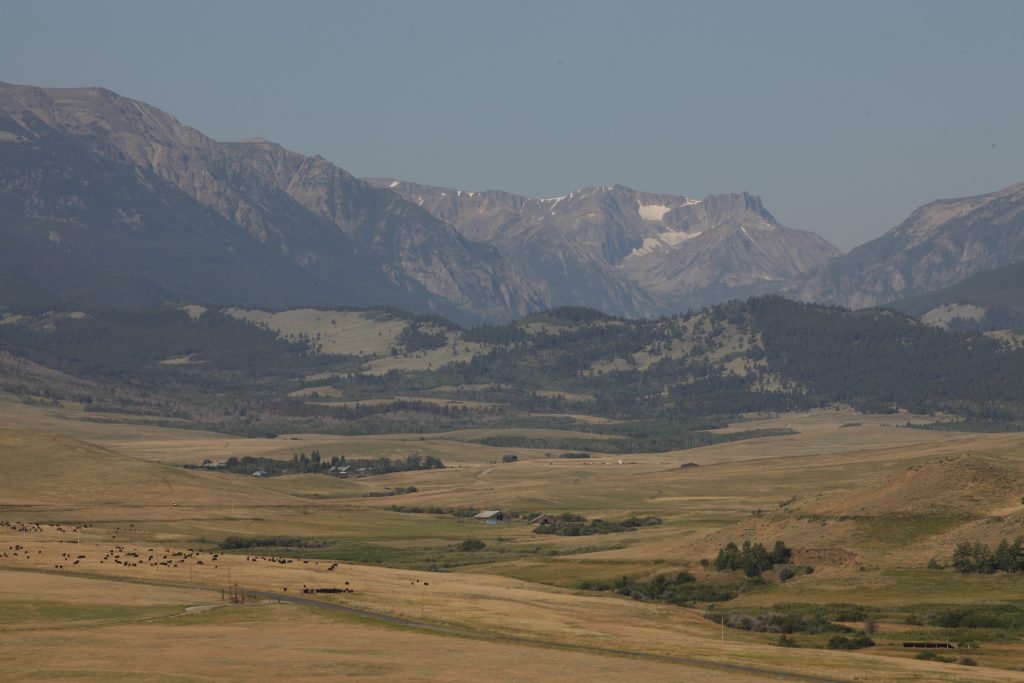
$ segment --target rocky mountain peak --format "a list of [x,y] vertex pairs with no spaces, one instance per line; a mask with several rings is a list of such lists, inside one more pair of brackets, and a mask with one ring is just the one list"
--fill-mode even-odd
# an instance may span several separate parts
[[977,273],[1024,261],[1024,182],[987,195],[934,201],[917,209],[903,222],[880,237],[854,249],[844,256],[834,259],[807,279],[790,288],[788,292],[808,301],[816,301],[853,307],[873,306],[949,286]]
[[757,196],[746,193],[713,195],[700,201],[687,196],[643,192],[621,185],[592,186],[559,196],[537,199],[493,191],[469,191],[426,186],[387,178],[370,180],[377,187],[391,189],[456,228],[469,239],[492,245],[531,280],[548,283],[554,304],[584,305],[620,315],[653,315],[674,312],[730,296],[771,287],[818,268],[839,251],[818,236],[780,226]]
[[[186,288],[191,299],[211,302],[302,305],[311,303],[345,305],[382,303],[445,314],[467,321],[506,320],[546,305],[542,289],[520,278],[496,250],[466,241],[457,231],[393,192],[378,190],[319,157],[306,157],[264,140],[221,144],[154,107],[96,88],[49,89],[0,84],[0,145],[18,150],[0,156],[0,223],[32,218],[84,226],[73,237],[63,227],[21,236],[29,242],[8,245],[12,251],[74,243],[105,263],[97,240],[115,227],[147,235],[149,242],[117,244],[131,262],[117,263],[116,269],[144,280],[160,274],[160,285],[151,288],[153,297],[174,297],[185,290],[174,274],[194,271],[196,263],[173,263],[173,252],[187,259],[190,241],[194,258],[206,254],[209,292]],[[224,286],[220,268],[234,269],[237,285]],[[238,276],[238,269],[261,272],[268,285],[256,285],[252,275]],[[246,283],[263,295],[240,296]],[[250,264],[238,263],[241,254],[249,254]],[[267,297],[268,288],[280,296]]]

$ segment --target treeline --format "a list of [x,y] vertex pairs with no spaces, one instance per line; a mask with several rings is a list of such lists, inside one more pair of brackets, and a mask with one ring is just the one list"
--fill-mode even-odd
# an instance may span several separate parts
[[396,487],[387,489],[383,491],[373,491],[363,494],[363,497],[368,498],[389,497],[417,492],[418,491],[417,487],[411,485],[406,487]]
[[684,570],[673,574],[661,574],[646,580],[625,576],[612,580],[593,580],[585,581],[579,585],[583,590],[611,591],[636,600],[650,600],[682,606],[687,606],[697,602],[720,602],[732,600],[741,593],[763,584],[763,580],[750,581],[745,584],[723,584],[715,582],[698,581],[693,575]]
[[770,610],[758,611],[732,611],[728,612],[710,611],[704,614],[704,618],[733,629],[755,632],[788,634],[801,633],[807,634],[836,633],[853,633],[854,629],[834,622],[833,618],[826,614],[803,611],[790,611],[783,609],[774,608]]
[[328,545],[328,541],[299,537],[277,536],[263,536],[249,537],[229,536],[218,545],[222,549],[229,550],[253,548],[322,548]]
[[640,518],[633,516],[620,521],[597,519],[587,521],[584,517],[571,513],[564,513],[554,518],[553,522],[536,526],[533,533],[540,534],[566,536],[581,536],[627,532],[634,531],[638,528],[646,526],[661,525],[661,518],[649,516]]
[[[266,476],[276,476],[290,474],[327,473],[365,476],[407,471],[439,469],[445,468],[443,462],[437,458],[414,453],[403,459],[378,458],[370,459],[350,459],[345,456],[322,457],[318,450],[314,450],[310,456],[303,453],[293,455],[292,460],[283,460],[257,456],[230,457],[226,460],[222,469],[230,473],[251,475],[260,471]],[[201,468],[211,463],[207,459],[202,465],[191,467]]]
[[980,419],[1022,419],[1024,413],[1024,351],[1006,349],[997,341],[981,335],[971,336],[946,332],[893,311],[873,309],[858,311],[798,303],[774,296],[752,299],[745,304],[764,342],[765,356],[773,369],[802,383],[830,402],[847,402],[865,410],[882,411],[903,408],[920,414],[941,410]]
[[472,507],[451,507],[427,506],[392,505],[388,509],[392,511],[401,513],[424,514],[450,515],[455,517],[464,518],[469,518],[473,517],[482,511]]
[[[514,435],[502,435],[475,439],[473,443],[502,448],[562,450],[611,454],[625,454],[659,452],[688,449],[753,438],[793,434],[793,430],[772,428],[727,433],[697,432],[671,432],[645,436],[641,434],[629,434],[616,438],[548,437],[530,437]],[[577,431],[585,428],[599,434],[614,430],[601,427],[576,427]]]
[[[189,371],[199,364],[204,372],[253,369],[291,371],[313,368],[323,365],[324,361],[316,358],[308,340],[284,340],[271,330],[229,316],[213,308],[195,318],[172,305],[142,310],[90,310],[78,315],[50,315],[4,327],[3,338],[31,358],[60,369],[92,376],[112,376],[134,375],[141,369],[175,357],[192,358],[193,365],[163,366],[164,371]],[[343,359],[335,357],[335,364]]]
[[[274,414],[286,417],[328,417],[336,420],[349,422],[362,420],[369,417],[399,413],[418,413],[455,420],[465,418],[472,410],[466,406],[439,403],[435,401],[426,401],[411,399],[396,399],[390,401],[375,403],[359,403],[342,406],[312,403],[296,400],[277,403],[267,409]],[[497,413],[499,409],[486,407],[473,410],[484,413]]]
[[[444,330],[428,331],[424,330],[422,326],[415,322],[410,322],[396,338],[396,345],[401,347],[408,353],[424,350],[431,350],[443,347],[447,342],[447,335]],[[392,350],[396,352],[397,348]]]
[[[856,605],[840,604],[812,605],[802,604],[780,604],[768,609],[752,609],[724,611],[713,609],[703,614],[704,618],[727,627],[745,631],[781,634],[777,644],[783,647],[800,647],[792,634],[833,634],[825,645],[825,649],[859,649],[876,645],[869,634],[874,632],[875,623],[864,608]],[[859,631],[838,622],[865,621],[864,632]]]
[[952,557],[952,566],[962,573],[974,573],[989,574],[999,572],[1015,573],[1024,571],[1024,537],[1018,537],[1012,543],[1007,539],[1003,539],[994,550],[979,541],[974,543],[964,542],[957,544]]

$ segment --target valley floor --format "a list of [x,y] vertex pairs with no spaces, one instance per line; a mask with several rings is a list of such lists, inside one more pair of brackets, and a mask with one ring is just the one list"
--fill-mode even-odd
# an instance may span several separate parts
[[[671,453],[567,460],[520,448],[517,463],[501,463],[502,450],[456,440],[457,435],[354,437],[295,435],[255,440],[138,425],[89,422],[74,409],[37,407],[0,399],[0,563],[0,678],[7,680],[185,680],[353,677],[396,680],[855,680],[1024,681],[1024,644],[1019,633],[977,631],[973,648],[956,650],[981,666],[918,660],[901,646],[904,638],[965,639],[964,634],[907,624],[907,617],[946,604],[1012,603],[1024,599],[1024,574],[967,575],[925,567],[932,558],[946,562],[960,540],[994,541],[1021,532],[1024,515],[1024,436],[938,432],[904,428],[909,416],[871,416],[829,411],[762,419],[757,424],[789,426],[799,433]],[[743,579],[702,566],[726,541],[777,539],[794,549],[794,563],[814,565],[815,572],[782,582],[774,574],[729,601],[683,607],[581,588],[581,583],[689,571],[702,583],[721,585]],[[822,649],[828,634],[793,634],[800,648],[777,647],[778,635],[725,628],[703,617],[707,609],[749,610],[789,604],[855,603],[877,613],[876,647],[853,652]],[[287,458],[316,448],[329,455],[402,457],[413,451],[442,458],[447,468],[343,480],[318,474],[261,478],[183,469],[178,465],[245,453]],[[576,513],[594,520],[656,515],[663,523],[627,533],[572,537],[535,534],[525,520],[486,526],[438,512],[399,512],[391,506]],[[300,596],[355,609],[351,613],[276,600]],[[346,588],[350,593],[302,595],[303,587]],[[225,548],[227,538],[265,540],[249,548]],[[410,485],[417,491],[380,498],[364,495]],[[485,542],[483,550],[459,550],[467,538]]]

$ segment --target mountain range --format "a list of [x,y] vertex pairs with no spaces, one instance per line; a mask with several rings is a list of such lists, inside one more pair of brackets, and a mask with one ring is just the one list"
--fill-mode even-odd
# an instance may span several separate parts
[[833,259],[810,277],[790,287],[788,291],[805,300],[857,308],[880,305],[953,285],[977,273],[1024,261],[1024,182],[993,193],[968,198],[939,200],[918,208],[905,221],[880,237],[853,249],[847,254]]
[[261,139],[221,144],[154,108],[101,89],[45,89],[2,85],[0,92],[0,209],[4,280],[1,303],[11,306],[26,302],[145,304],[192,297],[203,301],[277,307],[308,304],[357,305],[370,301],[451,315],[465,320],[518,315],[545,305],[540,290],[522,279],[492,247],[464,239],[456,230],[390,191],[379,190],[318,157],[304,157]]
[[715,195],[699,200],[681,196],[645,193],[618,185],[588,188],[550,199],[533,199],[497,191],[473,192],[424,186],[392,179],[376,179],[370,182],[393,190],[456,228],[466,238],[494,245],[515,268],[533,281],[546,283],[553,305],[584,305],[618,315],[647,316],[670,313],[773,289],[821,266],[839,251],[818,235],[781,226],[757,198],[746,193]]
[[590,306],[618,316],[644,317],[675,313],[733,298],[780,292],[794,298],[859,307],[877,305],[951,285],[982,271],[1024,260],[1024,184],[985,196],[929,203],[887,234],[845,254],[814,233],[782,226],[755,196],[743,192],[698,198],[642,192],[618,185],[587,188],[559,197],[535,199],[498,191],[470,191],[426,186],[391,178],[360,179],[318,156],[304,156],[262,139],[220,143],[151,106],[99,88],[50,89],[0,84],[0,307],[145,306],[172,300],[261,307],[388,305],[446,316],[462,323],[502,322],[557,305]]

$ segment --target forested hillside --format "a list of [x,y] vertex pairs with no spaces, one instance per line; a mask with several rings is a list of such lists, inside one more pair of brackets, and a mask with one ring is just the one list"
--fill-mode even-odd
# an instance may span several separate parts
[[134,312],[85,311],[4,317],[0,322],[0,342],[18,362],[0,364],[2,387],[29,400],[78,401],[95,413],[132,413],[178,420],[232,433],[259,434],[301,430],[345,433],[432,432],[479,426],[570,427],[584,436],[532,446],[616,452],[650,451],[708,443],[719,437],[705,431],[746,413],[791,411],[844,403],[866,411],[942,412],[1012,428],[1024,415],[1024,353],[987,337],[943,331],[891,310],[850,311],[766,297],[725,304],[685,316],[636,321],[612,317],[586,308],[558,308],[505,325],[464,329],[436,317],[411,316],[391,309],[267,312],[170,306]]
[[892,302],[891,307],[929,322],[933,322],[949,328],[968,331],[1001,330],[1024,327],[1024,263],[1016,264],[978,273],[955,285],[921,295]]

